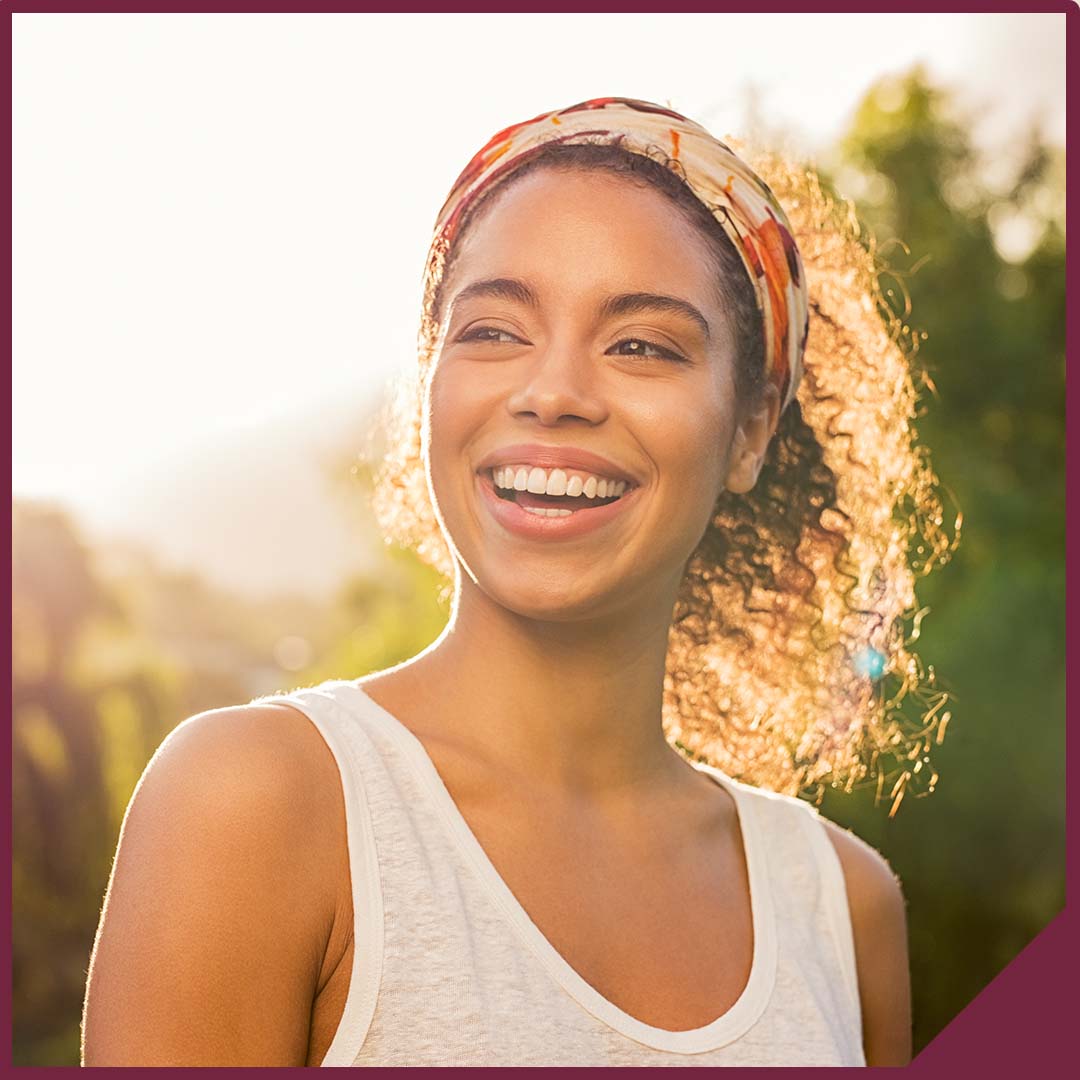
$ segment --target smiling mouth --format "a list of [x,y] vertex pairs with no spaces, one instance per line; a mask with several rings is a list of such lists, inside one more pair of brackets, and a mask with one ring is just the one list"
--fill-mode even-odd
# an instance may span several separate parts
[[596,497],[590,498],[583,493],[576,496],[540,494],[497,487],[494,482],[493,470],[489,469],[484,474],[489,481],[496,495],[505,501],[513,502],[522,507],[535,509],[554,508],[576,511],[595,509],[618,501],[634,488],[629,488],[622,496]]

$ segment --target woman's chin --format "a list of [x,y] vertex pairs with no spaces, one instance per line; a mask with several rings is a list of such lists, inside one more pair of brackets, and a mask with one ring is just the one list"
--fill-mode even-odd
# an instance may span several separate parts
[[566,581],[555,581],[550,568],[533,572],[518,567],[506,573],[482,569],[479,574],[470,575],[490,601],[522,618],[554,623],[582,622],[624,613],[629,616],[630,599],[626,584],[612,578],[609,583],[601,580],[594,570],[586,586],[581,575],[570,576]]

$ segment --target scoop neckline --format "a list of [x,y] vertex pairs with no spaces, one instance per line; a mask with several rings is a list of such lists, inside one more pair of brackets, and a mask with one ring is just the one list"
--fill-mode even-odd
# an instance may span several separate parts
[[761,830],[751,798],[740,783],[713,766],[702,763],[690,763],[727,790],[734,800],[748,875],[753,933],[753,953],[749,977],[738,998],[726,1011],[706,1025],[692,1029],[670,1030],[650,1025],[630,1015],[598,991],[577,972],[540,930],[493,864],[452,797],[423,743],[403,722],[373,699],[358,681],[338,680],[336,685],[354,693],[354,701],[395,742],[422,781],[432,803],[458,850],[464,855],[477,878],[519,936],[553,978],[582,1008],[612,1029],[643,1045],[672,1053],[695,1054],[717,1049],[741,1037],[762,1015],[775,987],[777,956],[775,919]]

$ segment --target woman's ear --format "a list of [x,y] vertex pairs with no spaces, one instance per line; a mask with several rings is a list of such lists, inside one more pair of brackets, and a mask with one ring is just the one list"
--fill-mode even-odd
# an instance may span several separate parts
[[729,454],[726,489],[735,493],[746,493],[754,487],[761,469],[768,446],[779,419],[779,390],[771,383],[762,392],[758,401],[747,413],[737,426]]

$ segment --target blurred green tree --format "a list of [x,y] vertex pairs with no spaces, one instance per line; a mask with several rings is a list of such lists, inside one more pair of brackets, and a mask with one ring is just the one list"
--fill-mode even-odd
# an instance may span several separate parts
[[976,150],[970,135],[974,117],[957,116],[953,99],[918,67],[881,81],[865,95],[839,148],[831,182],[852,196],[867,237],[876,237],[887,304],[916,331],[916,367],[926,373],[929,392],[918,427],[938,472],[964,513],[964,538],[951,565],[923,582],[918,598],[933,611],[922,625],[920,648],[955,698],[954,718],[934,761],[941,775],[935,794],[912,802],[891,822],[872,803],[872,794],[828,795],[823,809],[883,849],[904,881],[909,907],[917,1050],[929,1042],[1064,905],[1064,623],[1065,339],[1064,149],[1048,145],[1038,129],[990,154]]

